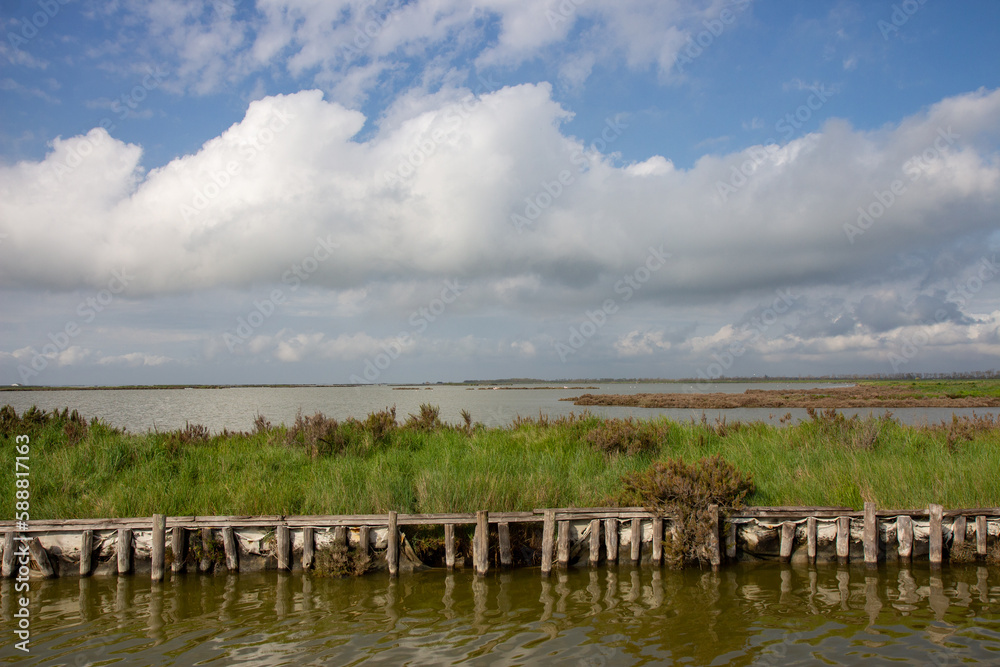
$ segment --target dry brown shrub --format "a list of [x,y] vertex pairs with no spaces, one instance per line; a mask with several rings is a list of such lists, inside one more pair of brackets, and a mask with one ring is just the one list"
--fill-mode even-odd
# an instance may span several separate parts
[[623,477],[623,489],[616,500],[622,506],[641,506],[661,516],[673,516],[674,528],[664,541],[664,558],[667,565],[676,569],[688,564],[707,562],[710,557],[708,547],[712,531],[717,529],[708,515],[708,505],[718,505],[721,517],[742,506],[744,499],[754,491],[752,477],[740,471],[716,454],[689,465],[678,459],[654,462],[648,469]]
[[[429,404],[421,404],[419,414],[409,414],[404,426],[406,428],[419,431],[430,432],[435,432],[441,430],[445,425],[441,420],[439,416],[440,410],[439,406],[433,406]],[[393,417],[395,412],[395,408],[393,408]]]
[[639,421],[629,417],[624,419],[607,419],[586,434],[585,439],[598,450],[610,455],[621,454],[633,455],[658,452],[662,444],[668,437],[670,428],[667,422],[659,422]]
[[317,458],[322,454],[328,454],[341,451],[346,444],[337,419],[325,417],[322,413],[317,413],[310,417],[304,417],[301,412],[297,412],[296,420],[292,427],[288,429],[286,436],[288,444],[298,444],[303,446],[312,458]]

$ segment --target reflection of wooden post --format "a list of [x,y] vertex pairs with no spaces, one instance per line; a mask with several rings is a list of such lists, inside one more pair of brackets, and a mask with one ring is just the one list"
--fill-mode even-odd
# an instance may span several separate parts
[[498,537],[500,562],[503,568],[510,568],[512,565],[512,553],[510,539],[509,522],[498,522]]
[[619,528],[618,519],[614,518],[605,519],[605,540],[607,555],[607,563],[616,563],[618,559],[619,535]]
[[913,527],[912,518],[906,515],[897,517],[897,539],[899,544],[898,549],[899,557],[904,560],[910,560],[912,557],[913,535]]
[[387,546],[386,555],[389,574],[392,577],[397,576],[399,567],[399,543],[398,520],[398,514],[394,511],[390,511],[388,515]]
[[547,575],[551,572],[553,555],[552,553],[555,528],[555,514],[553,510],[545,510],[544,514],[542,544],[541,565],[541,571],[543,575]]
[[90,575],[92,568],[93,546],[93,530],[84,530],[81,535],[80,575],[80,576],[85,577]]
[[453,569],[455,565],[455,529],[454,524],[445,524],[444,527],[445,554],[446,566],[449,570]]
[[290,571],[290,532],[287,525],[282,524],[276,527],[276,543],[277,569],[280,571]]
[[809,562],[814,562],[817,557],[817,521],[815,517],[808,517],[806,526],[807,538],[807,555]]
[[473,556],[475,573],[480,576],[486,575],[488,568],[489,556],[488,551],[489,547],[488,524],[488,512],[481,510],[476,512],[476,521],[475,536],[473,546]]
[[977,547],[977,554],[982,557],[985,557],[987,553],[987,516],[976,516],[976,523]]
[[166,517],[162,514],[153,514],[151,554],[151,577],[152,581],[162,581],[164,576],[165,564],[165,543]]
[[781,528],[780,548],[779,557],[782,562],[789,562],[793,551],[796,526],[794,522],[787,521],[782,523]]
[[850,546],[850,517],[837,517],[836,523],[837,527],[836,548],[838,559],[842,562],[846,562],[849,560]]
[[652,553],[651,557],[653,565],[657,566],[661,564],[662,560],[663,524],[663,517],[655,517],[652,521]]
[[569,531],[570,525],[569,521],[558,521],[558,528],[557,551],[557,564],[562,568],[567,567],[569,560]]
[[641,519],[637,517],[631,520],[631,531],[630,542],[631,560],[634,565],[639,563],[641,559]]
[[961,515],[955,518],[952,531],[953,535],[952,548],[954,549],[965,544],[967,522],[965,516]]
[[708,546],[710,562],[714,570],[720,566],[722,560],[721,557],[719,533],[719,507],[716,503],[708,506],[708,521],[709,527]]
[[173,560],[171,564],[171,572],[183,572],[186,566],[187,550],[187,531],[183,526],[175,525],[171,532],[171,548],[173,556]]
[[931,504],[929,507],[930,523],[929,546],[929,559],[932,565],[941,565],[943,558],[943,542],[942,525],[943,507],[938,504]]
[[117,535],[117,554],[118,574],[123,575],[129,573],[132,568],[132,541],[133,535],[131,529],[119,528]]
[[229,526],[223,528],[223,539],[227,568],[231,572],[237,572],[239,569],[239,560],[238,549],[233,528]]
[[32,559],[35,561],[43,578],[52,578],[56,576],[52,566],[47,552],[40,542],[38,538],[34,537],[28,543],[28,549]]
[[593,519],[590,523],[589,552],[589,563],[592,567],[598,565],[600,557],[600,527],[601,523],[600,519]]
[[867,566],[877,565],[878,555],[878,546],[877,542],[878,534],[878,529],[876,513],[876,505],[872,502],[864,502],[864,526],[863,533],[864,559]]
[[302,533],[303,539],[302,570],[308,570],[313,567],[315,555],[315,536],[313,527],[304,527]]

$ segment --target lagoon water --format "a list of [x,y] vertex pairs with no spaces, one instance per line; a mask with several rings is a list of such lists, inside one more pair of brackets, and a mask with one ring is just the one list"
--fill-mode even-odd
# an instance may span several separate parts
[[[611,406],[580,407],[562,399],[589,393],[700,393],[719,392],[742,393],[749,388],[780,389],[801,389],[808,385],[768,383],[746,384],[738,383],[690,384],[665,383],[661,384],[573,384],[564,389],[562,385],[520,385],[499,389],[446,385],[417,385],[405,388],[376,385],[349,387],[244,387],[222,388],[35,391],[7,391],[0,393],[0,404],[9,403],[19,412],[33,405],[46,409],[76,408],[87,418],[98,417],[110,424],[135,432],[184,428],[186,423],[206,425],[211,431],[251,429],[255,415],[260,414],[275,424],[294,422],[297,412],[309,415],[319,412],[338,419],[349,417],[363,418],[374,410],[395,406],[399,422],[418,410],[422,402],[439,406],[442,419],[450,423],[461,423],[461,410],[468,409],[474,420],[489,426],[506,426],[517,416],[537,416],[539,412],[554,417],[587,410],[601,416],[646,418],[661,415],[678,420],[701,419],[702,413],[710,420],[726,418],[728,422],[755,420],[777,423],[788,412],[795,421],[808,418],[805,409],[745,409],[721,410],[657,409]],[[1000,414],[998,409],[975,409],[919,408],[892,410],[893,415],[902,422],[914,424],[950,420],[953,412],[960,414]],[[879,409],[842,410],[846,414],[881,414]],[[819,387],[846,386],[842,384],[815,384]]]
[[378,574],[359,579],[331,579],[297,574],[173,575],[155,585],[145,577],[66,578],[32,584],[31,655],[18,652],[12,645],[13,583],[1,582],[0,662],[24,665],[444,665],[792,665],[929,665],[1000,664],[1000,571],[980,566],[930,567],[802,567],[745,563],[714,572],[694,569],[681,572],[628,566],[555,572],[547,580],[535,569],[488,573],[483,579],[466,572],[433,571],[401,576],[395,581]]
[[[537,568],[490,573],[480,580],[466,570],[402,574],[395,582],[382,572],[351,580],[296,574],[173,575],[156,585],[147,576],[68,578],[30,582],[31,654],[15,650],[15,582],[0,580],[0,663],[26,665],[533,665],[898,665],[1000,664],[1000,568],[971,565],[934,570],[917,562],[908,570],[885,564],[872,571],[853,566],[802,567],[769,563],[725,565],[720,572],[623,567],[570,569],[542,579]],[[589,392],[743,391],[750,385],[724,384],[706,386],[604,384],[595,389],[487,389],[435,385],[403,390],[385,386],[4,392],[0,399],[21,411],[33,405],[48,409],[68,407],[132,431],[182,428],[186,422],[203,424],[214,430],[249,430],[257,412],[275,423],[293,421],[297,412],[359,417],[394,404],[400,421],[424,403],[439,405],[444,420],[459,423],[461,409],[469,409],[475,420],[491,426],[506,425],[516,416],[562,415],[582,409],[559,399]],[[700,419],[703,411],[602,407],[590,409],[597,415],[642,417],[663,414],[675,419]],[[805,410],[705,410],[706,418],[777,420],[787,412],[805,419]],[[950,419],[951,410],[897,410],[893,415],[909,423]]]

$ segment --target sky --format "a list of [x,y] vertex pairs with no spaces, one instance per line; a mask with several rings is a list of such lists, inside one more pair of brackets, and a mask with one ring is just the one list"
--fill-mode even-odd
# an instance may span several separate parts
[[958,1],[549,0],[204,0],[4,0],[0,10],[0,385],[408,383],[506,378],[711,378],[730,376],[927,373],[997,369],[1000,356],[1000,2]]

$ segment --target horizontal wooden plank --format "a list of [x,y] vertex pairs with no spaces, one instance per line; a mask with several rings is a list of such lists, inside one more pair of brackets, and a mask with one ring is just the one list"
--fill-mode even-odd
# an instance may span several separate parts
[[[388,514],[349,515],[181,516],[167,517],[166,527],[205,528],[273,528],[279,525],[286,525],[292,528],[357,527],[363,526],[378,527],[388,526]],[[122,528],[141,531],[152,530],[152,517],[115,518],[30,521],[27,529],[18,529],[14,521],[0,521],[0,532],[14,531],[25,534],[94,531],[110,531]],[[863,512],[844,507],[745,507],[731,514],[732,518],[788,520],[809,518],[863,517]],[[558,508],[553,510],[557,521],[576,521],[580,520],[650,518],[656,516],[643,508],[630,507],[626,508]],[[476,521],[476,513],[444,513],[440,514],[398,514],[398,525],[473,525]],[[532,511],[512,512],[488,512],[488,523],[519,523],[543,521],[544,510],[538,509]],[[1000,517],[1000,508],[945,509],[942,516],[951,518],[959,516],[973,517],[977,516]],[[884,519],[899,516],[928,517],[928,508],[907,509],[879,509],[875,515]]]
[[542,508],[532,510],[536,514],[543,514],[547,511],[553,511],[557,513],[578,513],[615,512],[647,512],[646,508],[642,507],[585,507],[581,508],[567,507],[562,508]]

